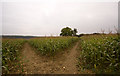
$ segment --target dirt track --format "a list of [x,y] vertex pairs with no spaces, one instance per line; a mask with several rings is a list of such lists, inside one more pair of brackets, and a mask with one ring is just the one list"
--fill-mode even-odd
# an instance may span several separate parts
[[[76,49],[78,45],[78,41],[75,45],[70,51],[68,50],[61,55],[63,56],[58,55],[58,56],[54,58],[54,60],[40,55],[35,52],[28,43],[25,43],[25,44],[22,51],[21,58],[22,56],[23,66],[24,72],[22,73],[29,74],[73,74],[77,73],[76,64],[77,63],[76,58],[77,60],[76,55],[77,52]],[[58,57],[60,58],[57,58]]]
[[22,73],[25,74],[76,74],[80,73],[77,68],[76,65],[78,63],[77,58],[78,55],[76,54],[78,54],[76,48],[77,50],[78,44],[80,42],[77,42],[71,49],[63,51],[63,52],[59,54],[55,57],[54,56],[54,60],[51,58],[44,56],[43,56],[38,53],[37,53],[35,49],[33,51],[33,48],[27,43],[25,43],[23,48],[22,51],[21,55],[23,64],[23,69],[24,69]]

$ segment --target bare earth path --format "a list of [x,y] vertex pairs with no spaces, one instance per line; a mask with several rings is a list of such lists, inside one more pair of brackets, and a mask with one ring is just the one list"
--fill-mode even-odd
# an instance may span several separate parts
[[58,56],[54,58],[54,60],[47,57],[42,56],[38,54],[35,52],[37,50],[33,50],[31,46],[27,43],[26,42],[23,48],[21,57],[24,57],[22,58],[24,71],[23,73],[28,74],[77,74],[78,72],[76,67],[77,61],[76,55],[77,53],[76,49],[78,45],[79,42],[77,42],[73,48],[69,50],[69,52],[67,51],[62,54],[63,55],[58,55]]
[[77,55],[76,57],[77,51],[76,50],[78,45],[78,41],[73,48],[72,48],[68,54],[67,53],[66,59],[63,63],[63,70],[61,70],[58,72],[57,73],[61,72],[59,73],[68,74],[77,74],[78,71],[76,66],[77,62],[77,57],[76,59]]

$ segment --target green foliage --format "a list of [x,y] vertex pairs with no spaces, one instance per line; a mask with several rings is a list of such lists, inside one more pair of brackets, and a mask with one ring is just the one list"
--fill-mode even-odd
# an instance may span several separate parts
[[78,33],[77,29],[74,28],[73,32],[73,36],[76,36],[77,31]]
[[3,40],[2,43],[2,67],[4,71],[4,72],[9,73],[9,71],[13,69],[12,67],[14,63],[12,62],[16,60],[17,60],[19,52],[19,51],[22,47],[22,45],[24,42],[24,40],[16,40],[12,39],[14,40],[6,39],[8,40]]
[[61,31],[60,37],[61,36],[76,36],[77,31],[78,30],[74,28],[74,30],[70,29],[72,28],[67,27],[65,29],[64,27]]
[[67,27],[65,29],[64,27],[61,31],[61,34],[59,35],[64,36],[72,36],[73,32],[71,28]]
[[35,48],[43,54],[45,55],[49,55],[54,56],[56,52],[60,51],[58,50],[63,50],[67,48],[72,44],[78,40],[78,38],[74,37],[63,37],[61,38],[47,38],[33,39],[29,40],[29,43]]
[[81,44],[81,49],[82,49],[81,53],[81,57],[83,61],[83,64],[85,68],[92,68],[98,73],[117,73],[115,72],[119,73],[118,72],[120,73],[120,38],[119,40],[118,36],[106,36],[102,35],[104,36],[89,36],[89,38],[87,37],[82,37]]

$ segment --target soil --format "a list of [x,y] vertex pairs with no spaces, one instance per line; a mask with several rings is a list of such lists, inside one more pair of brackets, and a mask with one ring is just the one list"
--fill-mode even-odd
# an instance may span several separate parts
[[[23,62],[23,72],[20,73],[26,74],[78,74],[83,72],[78,71],[77,67],[78,68],[77,66],[76,66],[78,62],[77,60],[79,59],[77,59],[78,55],[78,51],[76,50],[78,46],[79,42],[77,42],[72,48],[64,51],[53,58],[49,57],[43,56],[37,52],[36,51],[36,50],[31,47],[28,43],[25,43],[23,48],[22,51],[21,55],[22,59],[21,62]],[[89,73],[87,70],[86,73]],[[19,73],[21,72],[17,72]]]

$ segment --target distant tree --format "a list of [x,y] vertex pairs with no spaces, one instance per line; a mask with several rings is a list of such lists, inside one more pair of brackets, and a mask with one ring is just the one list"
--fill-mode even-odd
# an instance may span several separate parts
[[114,27],[116,35],[118,33],[118,29],[115,25]]
[[111,33],[112,35],[112,30],[110,30],[110,27],[108,31],[110,35]]
[[73,36],[76,36],[77,31],[78,32],[76,28],[74,28],[73,32]]
[[102,34],[104,34],[105,30],[103,29],[101,29]]
[[93,33],[93,35],[100,35],[100,33]]
[[73,34],[73,30],[71,28],[67,27],[65,29],[64,27],[61,31],[60,37],[61,36],[72,36]]
[[80,35],[76,35],[79,37],[86,35],[84,34],[78,34]]

